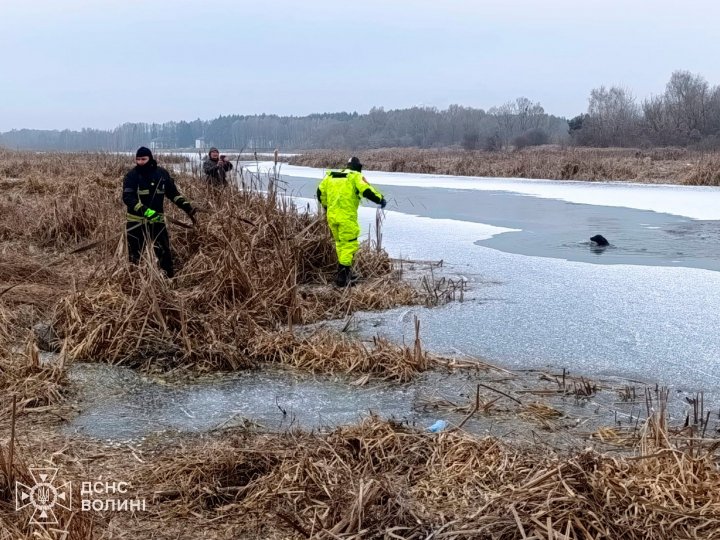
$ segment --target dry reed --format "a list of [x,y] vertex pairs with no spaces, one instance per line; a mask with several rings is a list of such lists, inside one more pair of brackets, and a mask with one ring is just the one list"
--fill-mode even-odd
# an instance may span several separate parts
[[670,445],[658,414],[648,419],[638,454],[630,457],[611,457],[588,450],[561,455],[534,448],[515,448],[493,438],[479,439],[460,431],[429,434],[371,417],[358,425],[339,428],[325,435],[298,433],[282,436],[254,436],[242,434],[195,448],[185,448],[160,467],[147,472],[155,499],[163,502],[163,516],[192,513],[207,522],[223,522],[228,529],[283,532],[293,538],[512,539],[618,539],[715,538],[720,532],[720,479],[713,450],[692,452]]
[[[129,159],[110,155],[80,155],[1,152],[0,189],[4,189],[6,214],[0,225],[7,255],[0,264],[0,301],[8,311],[35,305],[30,318],[5,317],[8,335],[22,336],[33,323],[49,319],[63,344],[69,360],[104,361],[145,368],[210,370],[250,368],[269,355],[256,352],[297,326],[329,318],[344,317],[359,309],[385,309],[399,304],[425,302],[423,293],[402,281],[385,253],[366,241],[357,257],[357,268],[365,282],[347,291],[330,286],[336,266],[333,241],[322,219],[297,209],[277,188],[277,179],[243,179],[240,189],[211,190],[198,178],[182,174],[178,178],[182,190],[202,211],[199,228],[188,229],[169,224],[177,272],[175,280],[165,280],[149,253],[139,268],[128,267],[124,250],[124,211],[120,198],[120,181]],[[167,208],[171,220],[186,220],[175,209]],[[325,357],[312,370],[332,367]],[[283,363],[302,365],[307,363],[290,361],[285,353]],[[342,362],[337,369],[348,371]]]
[[[715,154],[678,148],[644,149],[632,149],[610,148],[605,149],[545,146],[508,152],[466,151],[455,149],[432,149],[398,148],[362,151],[359,156],[368,170],[489,177],[511,177],[545,179],[601,181],[624,181],[702,185],[717,185],[720,180],[720,162]],[[338,167],[347,161],[347,155],[341,151],[310,151],[290,158],[291,164],[319,167]]]

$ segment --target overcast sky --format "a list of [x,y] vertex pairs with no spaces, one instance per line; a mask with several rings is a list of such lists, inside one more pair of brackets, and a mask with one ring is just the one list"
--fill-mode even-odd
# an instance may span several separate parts
[[315,112],[366,111],[377,105],[387,109],[423,105],[444,108],[454,103],[486,109],[523,95],[542,104],[549,113],[571,117],[585,110],[590,89],[603,85],[623,85],[639,98],[661,93],[673,70],[684,69],[703,75],[712,85],[720,82],[720,1],[615,0],[498,1],[424,0],[301,1],[93,0],[0,0],[0,131],[16,128],[110,128],[127,121],[156,122],[213,118],[221,114],[273,113],[302,115]]

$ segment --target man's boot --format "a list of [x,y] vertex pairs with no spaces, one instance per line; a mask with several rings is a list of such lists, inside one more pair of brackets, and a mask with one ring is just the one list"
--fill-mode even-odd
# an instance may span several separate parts
[[350,285],[351,271],[351,267],[338,264],[338,270],[335,282],[336,286],[341,287],[346,287]]

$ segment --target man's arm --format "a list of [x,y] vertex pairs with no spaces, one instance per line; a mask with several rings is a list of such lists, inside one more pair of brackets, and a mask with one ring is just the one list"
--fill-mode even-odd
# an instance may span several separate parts
[[358,174],[356,178],[356,186],[357,192],[367,199],[374,203],[379,205],[383,208],[387,205],[386,201],[383,195],[366,180],[364,176]]
[[165,188],[165,195],[177,206],[188,214],[190,215],[194,214],[195,210],[189,201],[180,194],[172,177],[169,173],[165,172],[164,174]]
[[327,197],[323,189],[325,183],[325,179],[323,179],[319,185],[316,192],[316,196],[318,200],[318,201],[323,208],[327,208]]

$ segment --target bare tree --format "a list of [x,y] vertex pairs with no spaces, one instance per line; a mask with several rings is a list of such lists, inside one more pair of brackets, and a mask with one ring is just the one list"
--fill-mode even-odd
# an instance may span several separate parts
[[668,112],[677,130],[682,133],[688,135],[695,130],[701,133],[705,133],[707,118],[707,107],[710,95],[709,83],[701,75],[694,75],[687,71],[675,71],[671,76],[666,88],[665,101]]
[[493,107],[487,112],[496,119],[497,125],[497,134],[501,141],[503,146],[507,146],[515,133],[517,120],[517,110],[515,102],[508,102],[498,107]]
[[520,97],[516,99],[515,106],[515,110],[518,118],[517,119],[518,128],[520,132],[525,132],[529,130],[537,129],[541,128],[545,118],[545,113],[544,109],[538,101],[534,103],[529,99],[525,97]]
[[633,96],[628,90],[621,87],[613,87],[607,88],[602,86],[592,90],[589,98],[588,115],[584,120],[582,129],[585,137],[591,145],[602,146],[627,146],[636,143],[639,132],[640,110]]

